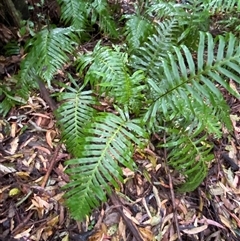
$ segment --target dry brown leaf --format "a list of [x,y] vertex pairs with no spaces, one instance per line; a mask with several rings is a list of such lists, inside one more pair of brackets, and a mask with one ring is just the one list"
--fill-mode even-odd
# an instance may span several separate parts
[[49,151],[50,150],[46,148],[41,146],[36,145],[36,146],[33,147],[36,148],[42,151],[47,153],[49,155],[52,153]]
[[173,241],[178,240],[178,234],[177,233],[173,233],[175,234],[171,235],[169,241]]
[[43,199],[39,196],[38,196],[35,194],[31,201],[32,201],[32,203],[28,209],[26,210],[35,209],[36,209],[38,213],[39,217],[42,217],[43,216],[44,212],[49,211],[53,208],[53,204],[49,203]]
[[124,241],[126,241],[126,226],[121,217],[118,227],[118,230],[119,236],[120,234],[123,240]]
[[153,240],[153,235],[151,230],[147,228],[143,228],[139,227],[139,229],[140,233],[143,238],[144,241],[153,241],[154,239]]
[[53,147],[52,140],[55,138],[56,134],[57,133],[53,130],[47,130],[46,135],[46,140],[48,144],[52,149]]
[[18,234],[14,236],[14,239],[19,240],[22,238],[27,237],[31,236],[30,235],[30,233],[32,229],[34,226],[33,224],[31,227]]
[[49,119],[51,118],[47,115],[40,113],[32,113],[31,115],[40,117]]
[[219,223],[213,220],[208,219],[204,217],[203,219],[198,221],[198,223],[206,223],[210,225],[213,225],[219,227],[223,229],[227,229]]
[[99,229],[92,235],[90,236],[92,237],[89,237],[88,241],[105,241],[110,240],[110,238],[107,234],[107,227],[106,225],[102,223]]
[[230,220],[221,215],[219,215],[221,222],[233,232],[231,223],[228,221]]
[[47,225],[50,226],[55,227],[59,221],[59,215],[56,216],[51,219],[52,220],[47,221]]
[[12,167],[8,166],[10,167],[6,166],[4,166],[4,165],[0,163],[0,170],[3,174],[7,174],[16,172],[16,169]]
[[124,215],[135,223],[135,224],[140,225],[139,221],[134,217],[132,215],[130,211],[125,207],[124,206],[123,211]]
[[11,132],[10,136],[14,138],[16,136],[17,128],[17,124],[15,121],[13,124],[12,122],[11,128]]
[[29,177],[29,173],[25,172],[16,172],[16,175],[20,177],[21,179],[28,180],[30,176]]
[[6,151],[7,152],[12,155],[16,153],[14,152],[16,152],[19,145],[19,138],[17,137],[13,139],[10,144],[10,150]]
[[191,234],[196,234],[201,232],[207,229],[208,227],[208,225],[206,224],[203,225],[195,228],[190,229],[186,229],[182,230],[184,233]]

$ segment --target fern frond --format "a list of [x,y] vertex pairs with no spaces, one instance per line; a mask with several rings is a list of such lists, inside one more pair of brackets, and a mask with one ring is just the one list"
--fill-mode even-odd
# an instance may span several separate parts
[[116,103],[117,104],[122,107],[126,106],[127,107],[128,107],[131,112],[137,115],[142,107],[142,104],[145,100],[145,94],[148,88],[143,71],[139,70],[139,71],[134,72],[131,77],[128,73],[125,74],[125,78],[120,80],[116,79],[115,81],[110,83],[109,87],[111,88],[110,96],[114,98]]
[[[182,123],[183,121],[180,122],[178,127],[172,128],[164,128],[168,136],[166,140],[166,144],[160,146],[169,148],[171,150],[168,156],[170,165],[184,175],[186,179],[184,184],[179,187],[179,191],[183,192],[187,192],[192,191],[197,188],[206,176],[207,172],[207,164],[215,157],[210,153],[212,149],[206,141],[207,139],[207,133],[204,132],[205,124],[200,122],[195,122],[194,120],[190,123]],[[188,126],[187,129],[179,127],[181,126]]]
[[145,75],[155,79],[158,78],[161,71],[162,65],[161,58],[167,56],[167,53],[172,50],[172,45],[176,45],[175,31],[178,31],[178,23],[177,19],[173,19],[164,21],[165,22],[156,24],[156,33],[152,34],[148,39],[143,46],[139,48],[139,50],[131,56],[130,60],[130,64],[136,69],[140,69],[144,71]]
[[124,78],[124,71],[127,60],[127,53],[123,53],[120,48],[116,47],[115,49],[105,46],[105,47],[101,46],[100,40],[95,47],[92,53],[86,55],[82,55],[78,58],[77,63],[77,69],[80,73],[84,72],[86,68],[88,68],[87,72],[85,76],[85,83],[91,82],[89,83],[94,86],[99,84],[100,80],[106,82],[110,82],[117,78],[119,79]]
[[119,34],[117,31],[117,27],[111,13],[111,10],[106,0],[96,0],[91,4],[92,8],[92,17],[91,15],[92,20],[91,20],[93,24],[97,22],[98,21],[100,29],[103,30],[104,33],[109,35],[113,37],[117,37]]
[[[197,65],[195,66],[193,57],[189,50],[186,46],[182,46],[181,49],[175,47],[174,50],[176,55],[169,53],[169,60],[163,58],[164,77],[161,82],[161,87],[155,88],[159,96],[149,109],[145,117],[154,120],[158,110],[162,110],[167,114],[169,111],[180,112],[184,117],[186,112],[183,107],[191,109],[194,114],[193,101],[208,108],[219,107],[219,117],[225,117],[224,120],[229,127],[229,119],[226,114],[229,109],[224,100],[216,84],[223,86],[228,92],[239,98],[239,95],[228,85],[228,78],[240,83],[240,78],[237,73],[239,73],[240,69],[239,63],[240,59],[239,42],[231,33],[228,38],[219,37],[219,41],[214,44],[214,40],[210,34],[200,33],[200,40],[197,55]],[[157,86],[152,79],[150,82],[151,86]],[[207,52],[207,56],[205,56],[205,51]],[[215,49],[217,49],[217,53],[215,53]]]
[[116,48],[112,49],[109,47],[102,47],[99,42],[94,49],[93,53],[83,56],[79,57],[79,62],[78,69],[81,73],[88,67],[87,73],[86,73],[84,81],[86,83],[90,82],[92,86],[98,87],[99,94],[104,94],[111,98],[114,98],[115,103],[121,107],[126,106],[134,113],[137,113],[141,107],[141,103],[144,98],[143,94],[147,87],[144,74],[141,70],[135,72],[131,75],[129,74],[130,70],[128,68],[126,64],[128,60],[128,55],[122,53],[120,48]]
[[26,86],[30,85],[30,86],[34,85],[34,81],[32,81],[32,73],[39,75],[43,79],[47,81],[49,86],[52,78],[58,69],[61,69],[63,65],[69,61],[68,53],[72,53],[76,44],[75,40],[75,36],[71,28],[56,28],[54,29],[44,29],[37,34],[28,46],[30,49],[30,51],[24,60],[21,65],[21,69],[20,74],[21,79]]
[[214,14],[221,12],[235,12],[237,9],[240,10],[240,4],[238,0],[211,0],[207,5],[208,9]]
[[81,144],[80,140],[83,136],[84,129],[91,120],[96,111],[90,106],[97,103],[93,96],[91,91],[83,91],[82,88],[84,87],[78,87],[76,82],[71,78],[71,82],[74,87],[68,86],[66,91],[58,95],[60,101],[63,101],[63,104],[58,108],[57,113],[58,124],[59,124],[62,131],[62,139],[66,144],[68,149],[75,157],[79,157],[81,154],[81,148],[82,144]]
[[[186,182],[182,187],[181,191],[190,191],[197,187],[206,175],[206,164],[212,157],[209,153],[210,149],[208,145],[203,145],[202,142],[206,140],[208,134],[215,134],[218,138],[222,135],[220,131],[222,122],[231,130],[231,122],[229,118],[229,108],[219,90],[219,85],[223,87],[230,93],[239,99],[240,96],[229,85],[228,80],[231,79],[240,84],[240,78],[238,74],[240,71],[240,44],[236,37],[231,34],[227,38],[219,37],[215,43],[210,34],[200,33],[200,38],[199,47],[197,53],[197,61],[194,60],[192,55],[186,46],[181,46],[181,48],[174,47],[174,53],[169,53],[169,59],[163,59],[164,77],[161,82],[161,86],[157,86],[154,80],[149,81],[150,86],[160,95],[150,107],[145,116],[145,121],[149,121],[149,125],[159,125],[158,115],[163,115],[166,121],[170,121],[179,120],[178,128],[170,131],[166,146],[173,148],[170,155],[170,162],[173,167],[179,170],[187,177]],[[174,136],[174,132],[179,133]],[[184,127],[179,130],[180,126]]]
[[112,184],[116,189],[118,186],[118,180],[123,180],[122,171],[119,165],[120,164],[132,169],[134,168],[134,163],[132,159],[133,149],[133,143],[140,144],[138,137],[144,136],[145,134],[144,130],[136,123],[134,121],[119,117],[110,113],[105,113],[95,118],[94,122],[90,123],[86,129],[84,135],[79,142],[81,153],[80,157],[67,162],[71,167],[68,172],[70,173],[71,179],[70,183],[65,187],[72,189],[66,193],[67,203],[74,218],[81,219],[88,215],[93,208],[99,205],[100,201],[106,201],[106,193],[111,193],[110,184]]
[[82,1],[76,0],[58,0],[58,2],[61,7],[61,18],[66,24],[70,24],[71,26],[77,30],[81,30],[81,31],[85,28],[87,20],[88,12],[87,12],[89,7],[88,2],[90,1],[80,0]]
[[[16,82],[14,81],[15,83],[10,83],[14,85],[14,87],[10,85],[11,86],[0,85],[0,96],[3,98],[0,103],[0,115],[5,116],[6,116],[9,111],[15,106],[19,104],[26,104],[26,100],[28,96],[27,94],[23,96],[21,96],[18,89],[16,88]],[[14,88],[15,92],[13,90]],[[9,82],[11,82],[10,80]]]
[[20,48],[19,44],[15,41],[11,41],[9,42],[5,45],[3,49],[4,49],[5,53],[6,56],[19,55],[20,53]]
[[160,19],[167,19],[175,17],[178,15],[180,16],[180,15],[184,14],[183,11],[183,9],[180,4],[176,4],[175,2],[167,2],[159,1],[161,2],[155,1],[153,3],[146,12],[148,14],[152,17],[156,17]]
[[140,15],[127,15],[125,18],[127,19],[125,27],[125,32],[126,38],[128,45],[130,48],[130,50],[138,49],[145,41],[150,34],[151,33],[153,32],[153,25],[148,19],[144,17],[139,14]]

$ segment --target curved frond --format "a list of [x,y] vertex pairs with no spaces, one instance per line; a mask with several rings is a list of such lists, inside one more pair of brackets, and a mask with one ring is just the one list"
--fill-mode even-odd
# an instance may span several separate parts
[[[159,110],[162,112],[167,113],[172,110],[186,116],[186,108],[190,109],[192,113],[197,114],[193,108],[193,102],[199,103],[199,105],[212,109],[217,108],[218,118],[223,118],[224,122],[229,125],[229,118],[226,114],[229,109],[225,102],[221,93],[219,90],[218,85],[222,86],[230,93],[239,98],[239,94],[232,89],[228,83],[230,79],[240,83],[240,78],[238,74],[240,70],[239,62],[240,60],[239,41],[232,35],[225,39],[221,36],[216,44],[211,35],[202,33],[201,32],[199,46],[197,54],[197,64],[196,66],[192,55],[186,46],[182,46],[180,49],[176,47],[174,49],[176,55],[169,53],[169,59],[163,59],[164,77],[161,82],[161,86],[159,88],[152,79],[149,84],[156,87],[152,90],[156,91],[158,96],[147,112],[145,118],[147,119],[154,120]],[[205,56],[205,52],[207,52],[207,56]],[[217,53],[214,52],[217,48]]]
[[[17,87],[16,89],[16,83],[17,79],[14,79],[13,83],[11,78],[11,80],[8,80],[8,82],[11,82],[8,87],[2,84],[0,84],[0,99],[1,97],[0,106],[0,115],[5,116],[6,116],[9,111],[15,106],[19,104],[26,104],[27,100],[28,93],[26,93],[22,96],[20,91]],[[23,88],[20,90],[24,89],[26,88]]]
[[[81,55],[78,60],[78,64],[77,68],[80,73],[83,73],[88,66],[88,69],[84,79],[85,83],[90,82],[91,85],[96,86],[102,86],[106,90],[105,84],[117,80],[115,79],[122,79],[125,77],[125,73],[127,58],[127,53],[123,53],[120,48],[116,47],[115,49],[108,47],[104,47],[99,44],[102,42],[98,42],[93,51],[93,52],[85,56]],[[98,84],[103,82],[105,83],[100,85]]]
[[21,65],[21,71],[20,73],[21,79],[26,85],[35,83],[32,80],[32,73],[36,74],[40,76],[47,81],[50,87],[50,82],[53,76],[57,70],[62,68],[63,65],[69,61],[68,53],[72,53],[74,49],[74,45],[77,43],[74,40],[75,36],[73,33],[71,28],[60,28],[50,29],[50,30],[46,28],[37,34],[29,45],[30,51],[24,60]]
[[102,201],[106,200],[106,194],[111,192],[109,184],[118,187],[118,180],[123,180],[122,175],[122,171],[119,164],[132,169],[134,168],[134,163],[132,159],[133,149],[133,143],[139,144],[139,137],[145,133],[139,125],[130,120],[125,119],[109,113],[107,113],[95,118],[95,122],[89,123],[89,126],[85,130],[84,136],[79,141],[79,147],[81,151],[81,155],[80,157],[67,162],[71,167],[68,172],[70,173],[71,179],[70,183],[65,187],[72,189],[66,193],[67,201],[67,205],[73,210],[72,215],[77,219],[81,219],[90,213],[91,209],[97,206]]
[[207,6],[209,10],[210,9],[212,13],[227,12],[232,12],[238,10],[236,9],[240,10],[240,5],[239,0],[213,0],[209,1],[209,2]]
[[99,42],[98,44],[94,49],[93,53],[80,57],[79,60],[78,70],[82,72],[88,67],[87,72],[85,76],[85,83],[90,82],[92,86],[97,86],[100,92],[110,97],[114,98],[115,103],[122,107],[127,105],[134,113],[138,112],[141,107],[141,102],[144,98],[143,94],[147,87],[144,73],[140,70],[135,72],[131,75],[129,74],[130,70],[128,68],[126,64],[128,60],[128,55],[121,52],[121,49],[119,48],[112,49],[108,47],[102,47]]

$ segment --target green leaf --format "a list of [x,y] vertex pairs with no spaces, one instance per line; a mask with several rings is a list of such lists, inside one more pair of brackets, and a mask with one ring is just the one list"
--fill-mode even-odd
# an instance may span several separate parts
[[125,120],[115,115],[107,113],[94,118],[94,121],[90,123],[85,129],[84,134],[79,141],[80,156],[67,162],[70,166],[68,173],[70,174],[71,182],[65,186],[71,190],[66,193],[67,203],[74,218],[81,220],[83,218],[91,212],[92,208],[98,206],[100,202],[106,200],[106,194],[111,192],[110,185],[112,185],[116,188],[118,188],[118,182],[123,180],[120,164],[134,170],[135,165],[132,159],[133,151],[133,143],[140,144],[139,134],[145,134],[145,131],[131,120]]

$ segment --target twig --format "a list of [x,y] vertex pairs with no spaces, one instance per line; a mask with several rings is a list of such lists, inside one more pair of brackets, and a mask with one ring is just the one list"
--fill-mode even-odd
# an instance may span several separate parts
[[[171,199],[173,207],[173,214],[175,226],[177,231],[178,239],[179,241],[183,241],[182,240],[179,227],[177,216],[177,212],[175,202],[175,197],[173,188],[172,179],[171,175],[167,166],[166,165],[166,169],[168,174],[169,182],[169,186],[171,195]],[[167,161],[167,157],[166,148],[164,148],[164,157],[165,161]],[[166,137],[164,133],[163,141],[164,139],[164,144],[166,144]]]
[[27,223],[30,219],[34,212],[30,212],[27,216],[28,217],[26,217],[22,220],[20,221],[22,221],[12,232],[13,237],[17,232],[18,231],[24,227],[25,227]]
[[61,146],[61,144],[57,144],[59,145],[57,146],[55,151],[54,154],[50,160],[50,164],[46,173],[44,177],[43,182],[42,181],[41,187],[44,188],[47,182],[51,172],[52,171],[54,166],[56,162],[57,157]]
[[137,241],[143,241],[143,239],[140,234],[138,229],[134,223],[125,215],[123,211],[123,207],[121,201],[120,201],[115,193],[111,193],[113,194],[110,197],[111,201],[114,205],[114,206],[120,214],[123,219],[125,222],[127,226]]
[[57,105],[56,103],[50,95],[49,91],[46,88],[42,80],[37,76],[36,75],[36,79],[38,83],[40,91],[42,97],[47,103],[52,111],[55,111],[57,109]]

